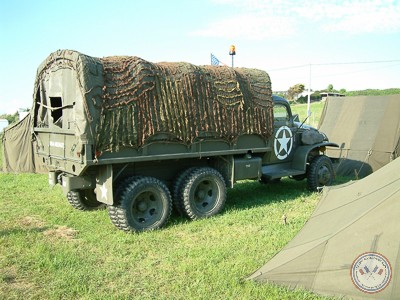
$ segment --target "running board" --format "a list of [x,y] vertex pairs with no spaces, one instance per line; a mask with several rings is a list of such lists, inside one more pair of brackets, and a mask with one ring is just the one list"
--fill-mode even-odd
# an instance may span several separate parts
[[267,180],[271,180],[283,177],[289,176],[300,175],[305,173],[305,171],[303,170],[295,169],[291,168],[291,164],[275,164],[273,165],[266,165],[262,167],[262,178]]

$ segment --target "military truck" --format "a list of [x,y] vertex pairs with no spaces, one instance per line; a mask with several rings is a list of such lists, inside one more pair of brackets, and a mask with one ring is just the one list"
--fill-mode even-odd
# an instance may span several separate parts
[[226,190],[242,179],[251,179],[268,182],[287,176],[297,180],[307,179],[309,189],[316,190],[332,183],[334,175],[331,161],[324,153],[326,146],[337,146],[316,130],[299,123],[292,114],[288,101],[272,95],[270,78],[264,70],[211,66],[197,66],[187,63],[153,63],[131,56],[96,58],[71,50],[60,50],[53,53],[39,66],[35,82],[32,121],[37,154],[48,169],[50,186],[60,184],[70,204],[78,210],[90,210],[106,206],[112,223],[123,231],[140,231],[158,229],[166,224],[173,208],[181,215],[193,220],[213,216],[223,209],[226,199]]

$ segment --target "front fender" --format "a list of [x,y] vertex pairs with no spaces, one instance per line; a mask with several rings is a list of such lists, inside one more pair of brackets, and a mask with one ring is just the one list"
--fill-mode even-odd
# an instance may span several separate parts
[[[298,147],[295,152],[293,157],[292,166],[294,169],[306,171],[307,162],[307,158],[310,152],[315,149],[318,148],[322,148],[328,146],[335,147],[339,147],[339,145],[335,143],[329,142],[321,142],[323,143],[319,143],[312,145],[303,145]],[[321,151],[323,150],[318,150]]]

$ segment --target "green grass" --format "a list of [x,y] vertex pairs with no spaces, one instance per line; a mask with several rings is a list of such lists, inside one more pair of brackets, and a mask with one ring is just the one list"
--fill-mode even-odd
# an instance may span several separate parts
[[[62,195],[60,188],[50,189],[47,185],[47,175],[28,174],[0,174],[0,295],[1,299],[168,299],[325,299],[303,290],[290,291],[270,284],[257,284],[245,278],[265,263],[291,240],[308,219],[318,201],[319,195],[306,191],[306,183],[286,179],[276,184],[265,185],[250,181],[237,184],[235,188],[228,191],[228,200],[224,212],[213,218],[190,222],[173,215],[168,226],[161,230],[136,234],[127,234],[116,229],[110,222],[106,211],[81,212],[73,209]],[[284,225],[281,218],[284,213],[287,217],[288,224]]]
[[[321,102],[315,102],[311,103],[311,105],[310,109],[312,114],[311,114],[310,118],[306,122],[306,124],[308,124],[316,128],[318,127],[318,125],[322,111],[324,107],[325,103],[324,101],[319,101]],[[302,122],[306,119],[307,115],[307,104],[294,104],[292,105],[291,106],[293,115],[294,114],[298,114],[299,116],[300,121]]]
[[[275,184],[265,185],[249,181],[241,182],[228,192],[228,198],[224,212],[214,218],[190,222],[173,215],[167,227],[161,230],[136,234],[127,234],[115,228],[111,223],[105,210],[88,212],[75,211],[67,202],[59,187],[50,190],[47,184],[47,175],[27,174],[0,174],[0,299],[327,299],[303,290],[291,290],[270,284],[259,284],[245,279],[278,252],[291,240],[307,221],[319,199],[319,195],[307,191],[305,182],[298,182],[287,179]],[[303,119],[307,109],[306,105],[296,105],[292,108]],[[288,225],[283,225],[282,214],[287,216]]]

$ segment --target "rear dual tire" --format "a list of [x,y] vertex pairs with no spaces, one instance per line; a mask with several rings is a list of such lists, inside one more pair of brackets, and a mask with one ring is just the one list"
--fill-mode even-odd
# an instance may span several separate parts
[[114,205],[108,206],[108,213],[113,224],[118,228],[125,231],[136,232],[153,230],[161,228],[167,223],[171,213],[172,207],[172,203],[170,193],[164,183],[157,179],[152,177],[133,177],[131,181],[126,180],[118,190],[118,194],[117,201]]
[[177,178],[173,187],[173,201],[166,185],[161,181],[152,177],[133,176],[122,181],[114,192],[114,205],[108,206],[108,212],[112,223],[119,229],[129,232],[138,232],[158,229],[164,226],[168,222],[172,209],[172,205],[184,217],[194,220],[209,217],[219,213],[223,209],[226,199],[226,187],[225,182],[221,174],[216,169],[206,167],[202,168],[190,168],[181,173]]
[[225,182],[221,174],[215,169],[207,167],[200,168],[191,168],[182,173],[178,178],[174,186],[174,206],[179,213],[186,218],[194,220],[213,216],[219,213],[224,207],[226,200],[226,187]]
[[97,201],[95,192],[91,189],[87,189],[83,190],[73,190],[68,192],[67,195],[67,199],[71,206],[78,210],[87,211],[100,209],[105,207],[105,204],[101,203],[102,202]]

